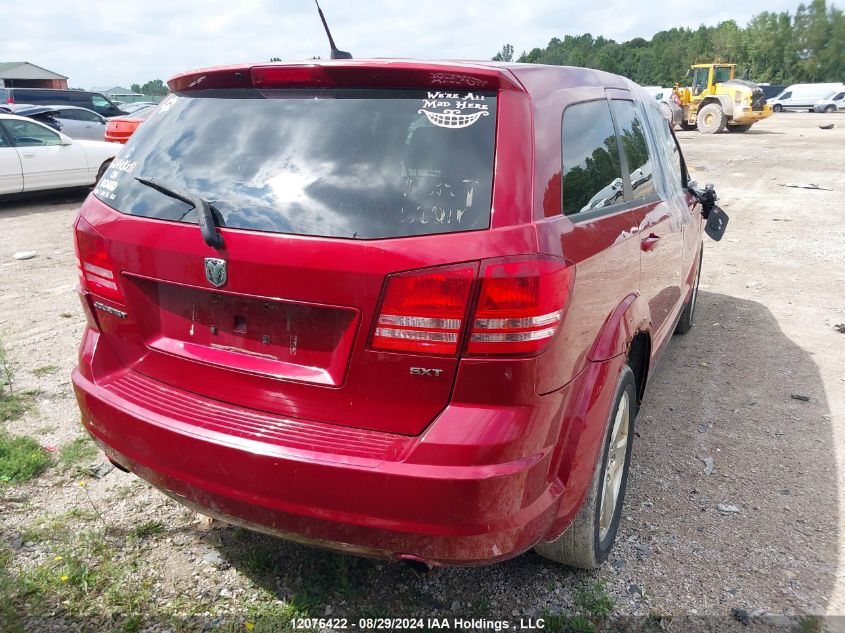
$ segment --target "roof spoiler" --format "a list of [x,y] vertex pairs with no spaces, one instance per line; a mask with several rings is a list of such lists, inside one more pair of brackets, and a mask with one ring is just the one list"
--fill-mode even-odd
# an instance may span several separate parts
[[451,90],[469,90],[486,91],[507,90],[524,91],[523,87],[508,69],[503,68],[437,63],[394,61],[342,61],[337,63],[282,64],[247,66],[234,66],[200,69],[176,76],[168,80],[169,89],[175,93],[203,90],[250,88],[418,88],[442,91]]

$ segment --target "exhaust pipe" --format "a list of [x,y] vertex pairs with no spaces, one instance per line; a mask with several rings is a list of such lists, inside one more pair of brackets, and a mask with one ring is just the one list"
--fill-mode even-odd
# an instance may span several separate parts
[[396,558],[400,561],[408,568],[418,575],[423,576],[427,576],[432,571],[433,567],[431,564],[416,556],[408,554],[399,554]]
[[110,463],[116,468],[121,471],[126,473],[130,473],[129,469],[128,469],[124,466],[111,457],[107,456]]

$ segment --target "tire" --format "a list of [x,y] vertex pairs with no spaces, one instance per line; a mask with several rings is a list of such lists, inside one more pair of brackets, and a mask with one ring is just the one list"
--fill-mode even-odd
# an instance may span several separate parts
[[94,186],[101,180],[106,171],[110,165],[113,159],[108,159],[101,165],[98,171]]
[[[535,546],[534,550],[541,556],[561,564],[582,569],[596,569],[607,559],[614,543],[621,516],[630,463],[637,406],[634,374],[629,366],[625,364],[619,377],[609,418],[603,435],[602,448],[590,486],[583,504],[571,526],[559,537],[552,542]],[[610,475],[608,470],[609,456],[613,459],[612,472],[616,490],[615,501],[602,512],[603,501],[610,502],[603,494]],[[616,441],[616,451],[610,451],[614,437]],[[624,439],[620,434],[623,430],[627,432]],[[610,518],[605,517],[607,510],[611,512]]]
[[836,112],[837,108],[836,106],[831,104],[831,105],[826,106],[824,109],[824,113],[832,113]]
[[773,111],[777,113],[783,112],[783,106],[780,104],[775,104],[773,107]]
[[713,134],[723,132],[727,126],[727,117],[719,104],[713,103],[709,103],[699,110],[697,117],[697,127],[700,132],[706,134]]
[[752,124],[746,124],[744,125],[735,125],[727,127],[728,131],[734,133],[742,133],[746,132],[752,128]]
[[700,252],[698,266],[689,301],[684,306],[675,330],[676,333],[682,335],[690,331],[694,325],[695,312],[697,305],[697,297],[699,289],[699,285],[701,269],[703,258],[703,248]]

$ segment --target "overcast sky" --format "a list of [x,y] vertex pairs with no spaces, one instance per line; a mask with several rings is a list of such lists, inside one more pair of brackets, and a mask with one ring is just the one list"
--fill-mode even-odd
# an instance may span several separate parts
[[[165,79],[184,70],[211,65],[264,61],[276,56],[288,61],[328,55],[328,46],[312,0],[153,0],[97,3],[76,0],[4,1],[3,34],[0,40],[0,61],[28,61],[67,76],[71,87],[82,87],[142,84],[149,79]],[[764,11],[795,10],[800,0],[713,0],[703,3],[675,0],[651,3],[634,3],[623,0],[602,0],[588,3],[581,0],[530,0],[526,2],[495,0],[413,0],[374,0],[364,3],[324,0],[322,5],[338,47],[358,57],[409,57],[427,59],[490,59],[506,41],[514,45],[516,52],[546,45],[551,38],[588,32],[622,41],[677,26],[713,25],[731,18],[744,25],[752,15]]]

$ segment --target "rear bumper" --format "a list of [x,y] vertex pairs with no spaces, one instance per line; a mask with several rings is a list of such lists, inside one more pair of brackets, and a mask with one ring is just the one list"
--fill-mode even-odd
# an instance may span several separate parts
[[[433,564],[484,564],[515,556],[539,542],[559,520],[563,488],[553,475],[562,414],[570,386],[542,398],[537,407],[448,406],[421,437],[410,437],[281,419],[274,421],[256,412],[247,412],[146,379],[126,370],[95,381],[77,368],[72,376],[84,426],[111,458],[186,505],[226,521],[300,542],[382,558],[414,558]],[[248,430],[261,417],[263,442]]]

